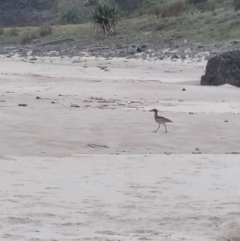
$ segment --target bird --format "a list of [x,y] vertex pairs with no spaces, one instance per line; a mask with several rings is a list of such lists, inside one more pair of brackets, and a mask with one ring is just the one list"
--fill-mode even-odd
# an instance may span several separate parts
[[164,117],[160,116],[158,116],[158,111],[157,109],[153,109],[149,111],[152,112],[156,112],[154,113],[154,117],[155,121],[159,124],[159,127],[154,131],[152,132],[156,133],[160,127],[162,123],[164,125],[165,129],[165,133],[166,133],[168,132],[166,126],[165,122],[166,123],[167,123],[171,122],[172,124],[172,121]]

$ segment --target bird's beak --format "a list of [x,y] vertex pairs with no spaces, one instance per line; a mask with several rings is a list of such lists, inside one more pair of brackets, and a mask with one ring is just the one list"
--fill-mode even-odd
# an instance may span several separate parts
[[153,110],[148,111],[151,112],[153,112]]

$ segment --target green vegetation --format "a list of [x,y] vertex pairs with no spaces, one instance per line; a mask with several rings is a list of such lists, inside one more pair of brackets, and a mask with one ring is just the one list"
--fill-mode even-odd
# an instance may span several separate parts
[[4,33],[4,28],[0,26],[0,35],[3,35]]
[[120,18],[120,13],[116,6],[114,7],[104,2],[99,2],[95,10],[92,11],[91,15],[94,22],[96,24],[102,29],[103,33],[106,37],[113,36],[114,34],[114,27],[118,22]]
[[11,36],[18,36],[18,31],[16,27],[12,27],[14,28],[11,28],[9,32]]
[[[43,13],[49,16],[49,11],[57,13],[50,21],[52,28],[42,27],[42,22],[39,26],[11,27],[0,27],[0,44],[11,44],[31,42],[38,38],[41,41],[54,39],[60,36],[67,37],[73,37],[82,41],[91,42],[97,41],[103,44],[108,44],[112,46],[121,46],[126,44],[139,43],[145,43],[162,44],[172,39],[181,46],[186,38],[188,46],[194,43],[209,44],[224,42],[228,42],[229,40],[240,39],[240,0],[234,0],[228,3],[218,0],[210,0],[202,2],[191,2],[188,0],[169,0],[165,1],[161,0],[111,0],[112,5],[108,5],[109,1],[106,0],[106,6],[111,7],[106,11],[105,7],[95,4],[85,7],[83,1],[72,0],[73,7],[69,5],[69,1],[63,0],[57,0],[59,3],[54,5],[54,11],[51,9],[44,9]],[[104,38],[94,31],[94,24],[88,20],[92,20],[98,25],[105,36],[115,35],[110,38]],[[113,12],[118,10],[123,14],[119,23],[119,12]],[[65,12],[68,18],[62,18]],[[104,10],[109,14],[104,17]],[[237,42],[234,47],[238,46]],[[60,24],[64,21],[64,25]]]
[[79,12],[77,7],[73,5],[69,7],[65,8],[61,14],[61,20],[63,23],[67,23],[70,24],[68,23],[74,24],[78,23],[80,19],[79,18]]
[[52,26],[42,26],[40,27],[39,28],[39,35],[40,37],[44,37],[52,34]]

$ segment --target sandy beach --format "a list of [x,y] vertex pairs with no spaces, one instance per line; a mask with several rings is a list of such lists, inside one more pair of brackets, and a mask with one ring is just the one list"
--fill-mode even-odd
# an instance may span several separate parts
[[[240,240],[240,220],[239,216],[240,192],[238,188],[240,177],[239,150],[240,142],[240,111],[239,88],[227,85],[216,87],[199,86],[199,81],[205,70],[206,62],[142,60],[138,59],[98,59],[91,57],[83,57],[78,59],[37,57],[36,59],[15,57],[11,59],[0,57],[0,105],[1,111],[0,168],[0,206],[0,240],[48,241],[93,240],[115,241],[144,240],[226,240],[235,241]],[[161,116],[171,119],[173,123],[167,124],[168,134],[162,126],[156,134],[152,132],[158,127],[150,110],[157,107]]]

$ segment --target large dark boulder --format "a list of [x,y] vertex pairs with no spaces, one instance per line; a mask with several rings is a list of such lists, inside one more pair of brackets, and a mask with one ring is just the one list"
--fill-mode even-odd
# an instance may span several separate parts
[[214,85],[216,86],[226,84],[234,85],[235,86],[240,87],[240,50],[235,50],[237,51],[230,51],[216,56],[210,59],[209,60],[206,67],[206,71],[204,76],[202,76],[201,81],[201,85]]

